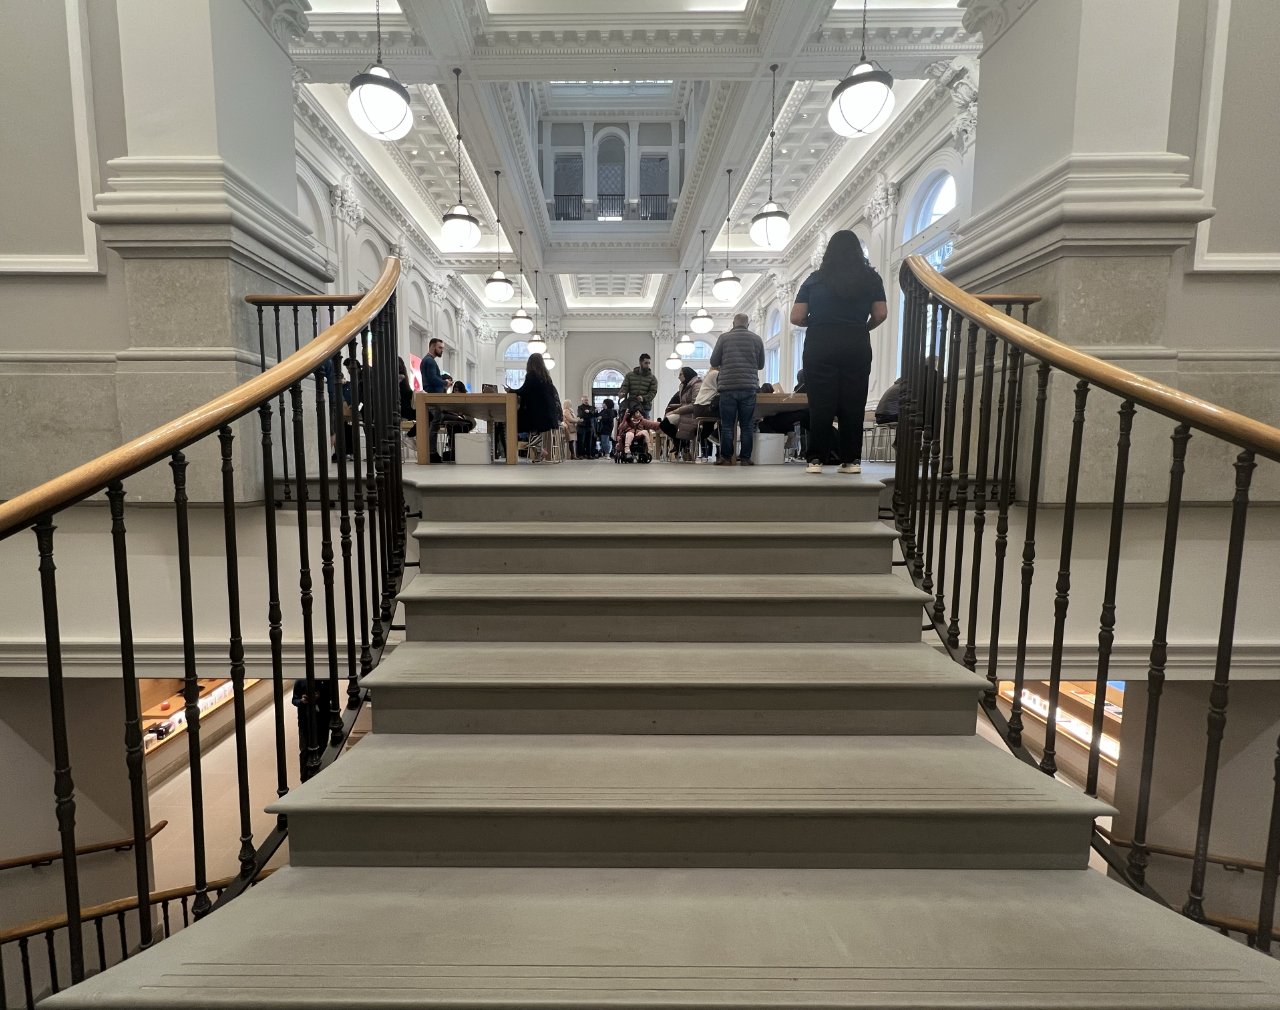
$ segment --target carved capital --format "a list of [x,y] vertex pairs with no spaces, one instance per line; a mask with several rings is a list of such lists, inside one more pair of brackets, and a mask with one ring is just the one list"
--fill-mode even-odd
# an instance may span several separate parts
[[364,218],[364,211],[352,175],[346,175],[339,184],[331,189],[330,198],[335,215],[339,220],[344,221],[353,228],[359,227]]
[[871,197],[865,208],[865,214],[873,226],[877,225],[890,216],[896,209],[898,201],[898,188],[896,184],[888,181],[884,174],[880,173],[876,177]]
[[959,5],[963,10],[962,24],[967,33],[982,35],[984,47],[989,47],[1015,23],[1036,0],[959,0]]
[[406,237],[402,237],[400,241],[392,245],[390,249],[390,254],[400,259],[402,275],[406,275],[412,270],[414,263],[411,247],[409,245]]
[[440,307],[445,297],[447,287],[446,283],[434,280],[428,280],[427,284],[428,296],[431,305],[436,308]]
[[248,7],[282,47],[287,50],[292,42],[305,36],[309,28],[307,13],[311,10],[309,0],[243,0]]
[[927,68],[926,74],[937,81],[938,85],[948,90],[956,112],[952,125],[953,140],[958,150],[963,152],[971,146],[976,136],[978,109],[978,61],[969,56],[962,56],[949,61],[936,62]]

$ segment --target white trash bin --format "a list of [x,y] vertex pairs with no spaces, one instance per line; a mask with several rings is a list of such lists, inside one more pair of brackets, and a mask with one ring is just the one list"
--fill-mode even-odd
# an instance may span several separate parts
[[455,437],[455,459],[458,464],[487,464],[492,462],[491,451],[492,436],[487,433],[472,432],[468,433],[458,433]]
[[754,439],[752,460],[757,465],[779,465],[784,464],[786,435],[778,433],[762,433],[756,432]]

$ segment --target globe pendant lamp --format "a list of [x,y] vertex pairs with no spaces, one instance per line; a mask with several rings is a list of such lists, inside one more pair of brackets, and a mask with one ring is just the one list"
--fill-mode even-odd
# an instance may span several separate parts
[[790,235],[790,225],[789,216],[773,198],[776,106],[776,75],[779,64],[773,64],[770,68],[772,73],[771,108],[769,194],[767,201],[759,213],[754,216],[748,233],[755,244],[768,249],[779,250],[784,248]]
[[703,334],[710,332],[715,327],[715,321],[705,308],[706,244],[706,229],[701,229],[702,241],[702,263],[700,276],[701,280],[701,306],[690,320],[689,327],[694,333]]
[[405,137],[413,123],[408,91],[382,63],[380,16],[380,0],[375,5],[377,48],[376,61],[351,80],[348,102],[349,113],[359,129],[378,140],[391,141]]
[[501,268],[501,242],[502,238],[500,224],[500,170],[495,170],[495,230],[498,246],[498,258],[497,267],[493,273],[487,278],[484,291],[487,299],[491,301],[500,303],[508,301],[514,295],[514,286]]
[[531,333],[534,328],[533,320],[523,306],[523,261],[522,257],[523,231],[518,231],[519,239],[519,273],[521,278],[520,289],[520,306],[510,319],[510,329],[515,333],[523,335]]
[[726,235],[726,268],[717,277],[712,286],[713,296],[721,302],[730,303],[736,302],[741,293],[742,287],[740,278],[733,273],[729,265],[729,254],[731,242],[732,218],[732,169],[727,169],[728,179],[727,200]]
[[461,127],[460,92],[460,81],[461,69],[455,67],[453,71],[456,85],[456,102],[455,115],[456,121],[458,202],[443,216],[442,231],[442,238],[445,245],[452,250],[461,251],[472,249],[479,243],[481,236],[480,224],[477,218],[471,215],[463,201],[462,192],[462,173],[463,147]]
[[867,61],[865,52],[867,8],[864,0],[862,28],[862,42],[859,62],[834,90],[828,112],[829,125],[838,134],[845,137],[869,136],[884,126],[894,111],[893,77],[875,63]]
[[[681,333],[675,345],[675,351],[682,359],[694,351],[695,343],[692,337],[686,331]],[[686,301],[689,290],[689,271],[685,270],[685,276],[686,282],[685,289]]]
[[[547,353],[548,347],[541,330],[535,330],[528,342],[530,353],[537,353],[545,355]],[[549,319],[549,296],[545,301],[547,307],[544,311],[544,321]]]

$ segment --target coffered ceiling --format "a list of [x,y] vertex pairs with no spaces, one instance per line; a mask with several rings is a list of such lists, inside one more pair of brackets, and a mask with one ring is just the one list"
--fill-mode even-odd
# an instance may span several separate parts
[[[444,258],[481,299],[484,277],[494,266],[493,168],[502,169],[502,248],[513,249],[516,229],[523,229],[525,271],[540,269],[553,316],[587,317],[597,325],[615,313],[621,325],[649,328],[671,313],[672,295],[684,296],[684,269],[694,274],[688,304],[699,305],[702,286],[724,267],[727,168],[734,168],[732,264],[747,288],[784,257],[752,246],[745,229],[769,191],[770,62],[780,64],[773,193],[792,213],[794,235],[805,226],[804,211],[855,165],[860,147],[833,134],[825,120],[831,89],[855,62],[862,44],[862,0],[645,0],[637,5],[608,0],[387,0],[383,5],[383,59],[411,89],[415,128],[395,146],[394,159],[435,214],[423,230],[438,234],[438,217],[458,198],[452,67],[462,68],[463,199],[482,220],[486,237],[479,251]],[[683,189],[670,222],[555,222],[548,217],[539,170],[536,128],[539,119],[603,121],[608,114],[623,119],[684,119]],[[979,40],[964,33],[957,0],[868,0],[866,51],[898,79],[899,109],[916,93],[928,65],[980,50]],[[308,31],[290,50],[305,80],[342,85],[370,62],[375,45],[373,0],[312,0]],[[708,278],[700,277],[700,229],[708,230]],[[510,308],[494,306],[495,318]]]

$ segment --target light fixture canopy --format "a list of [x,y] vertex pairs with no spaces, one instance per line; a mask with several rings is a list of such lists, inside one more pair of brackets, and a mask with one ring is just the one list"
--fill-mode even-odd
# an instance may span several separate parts
[[728,180],[727,190],[726,239],[726,267],[717,277],[712,286],[713,296],[722,302],[729,303],[735,302],[741,293],[742,287],[741,281],[730,268],[729,259],[731,243],[732,221],[732,176],[733,168],[726,169]]
[[392,141],[404,137],[409,131],[413,122],[408,91],[388,68],[382,65],[380,14],[380,0],[375,5],[377,48],[376,61],[351,80],[348,102],[348,111],[356,125],[362,132],[382,141]]
[[775,62],[770,68],[772,76],[771,95],[771,127],[769,136],[770,152],[769,187],[768,199],[760,212],[753,217],[749,231],[750,238],[756,245],[773,250],[779,250],[785,247],[790,234],[790,225],[789,216],[774,199],[773,187],[774,179],[774,157],[776,130],[776,74],[779,66]]
[[828,122],[834,132],[845,137],[869,136],[885,125],[894,111],[893,79],[891,74],[867,59],[865,53],[867,8],[864,0],[862,27],[862,45],[859,61],[847,76],[833,90],[831,103],[828,108]]
[[514,295],[514,286],[501,267],[500,188],[500,170],[495,170],[495,232],[497,240],[497,266],[495,270],[487,279],[485,285],[485,295],[488,300],[500,303],[508,301]]
[[463,145],[461,128],[460,85],[461,68],[454,67],[453,71],[456,85],[456,104],[455,108],[457,152],[457,178],[458,196],[457,203],[443,216],[442,231],[442,238],[445,245],[453,250],[460,251],[472,249],[479,243],[481,236],[480,224],[477,218],[470,214],[463,200],[462,191],[462,175]]

